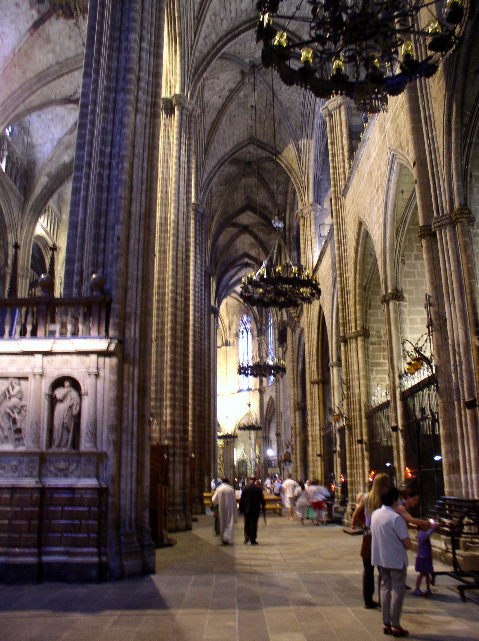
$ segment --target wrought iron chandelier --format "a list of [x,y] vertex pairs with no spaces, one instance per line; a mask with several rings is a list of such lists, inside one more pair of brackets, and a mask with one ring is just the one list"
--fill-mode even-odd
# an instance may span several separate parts
[[[321,291],[317,277],[313,277],[307,269],[301,265],[294,265],[289,256],[282,234],[284,227],[283,219],[278,216],[279,195],[277,169],[278,161],[277,154],[276,131],[275,96],[273,77],[271,73],[272,111],[272,126],[274,153],[275,205],[276,209],[272,224],[276,232],[276,239],[271,251],[259,269],[255,272],[251,272],[242,278],[240,297],[245,303],[255,307],[275,308],[284,309],[294,307],[298,307],[304,303],[311,303],[314,299],[319,299]],[[256,73],[253,65],[253,87],[255,139],[257,136],[256,89]],[[257,205],[258,210],[258,196],[256,195]],[[258,175],[255,182],[258,183]],[[283,254],[285,260],[282,262]]]
[[251,376],[255,378],[263,377],[264,378],[283,376],[286,372],[286,363],[282,360],[262,360],[258,359],[251,362],[243,362],[238,365],[238,375]]
[[239,431],[246,431],[253,432],[262,430],[262,427],[258,418],[251,408],[251,403],[247,403],[248,409],[247,413],[239,422],[235,428]]
[[49,0],[50,8],[53,13],[59,18],[72,19],[77,19],[87,14],[88,10],[88,2],[85,0]]
[[[260,14],[257,30],[257,40],[263,42],[262,59],[264,67],[273,67],[287,86],[296,85],[308,89],[317,97],[326,98],[339,94],[351,97],[361,112],[376,113],[386,109],[388,96],[396,96],[403,92],[408,83],[420,77],[431,77],[437,70],[441,59],[457,45],[460,24],[465,16],[464,5],[468,0],[299,0],[292,16],[279,13],[284,0],[259,0],[256,5]],[[301,10],[310,5],[310,16],[300,15]],[[300,36],[291,36],[293,28]]]
[[[321,291],[317,277],[312,275],[303,265],[293,265],[280,231],[283,227],[283,223],[275,217],[273,224],[277,231],[277,238],[270,253],[259,269],[255,272],[251,272],[242,278],[240,296],[244,302],[252,306],[283,309],[297,307],[303,304],[309,304],[320,297]],[[282,259],[283,253],[285,258],[284,263]]]

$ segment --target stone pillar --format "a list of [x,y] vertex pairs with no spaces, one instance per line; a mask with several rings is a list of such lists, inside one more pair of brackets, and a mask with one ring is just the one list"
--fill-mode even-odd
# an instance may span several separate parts
[[223,441],[222,452],[223,464],[224,476],[228,478],[233,485],[235,476],[234,463],[234,457],[235,439],[230,438]]
[[154,296],[153,344],[152,408],[161,425],[163,438],[168,443],[170,450],[168,527],[169,531],[191,529],[191,513],[189,503],[189,464],[190,430],[189,421],[192,415],[190,409],[190,368],[191,362],[190,345],[192,314],[190,302],[192,294],[191,267],[192,251],[191,244],[192,160],[193,154],[192,117],[193,105],[184,95],[175,95],[170,98],[163,98],[160,137],[160,164],[162,171],[159,177]]
[[348,119],[348,112],[351,103],[346,97],[338,96],[326,101],[322,111],[327,124],[331,182],[332,217],[333,221],[337,279],[340,344],[343,381],[341,402],[337,403],[337,392],[333,387],[333,402],[341,406],[346,419],[346,433],[349,495],[354,496],[363,489],[366,471],[365,467],[364,442],[365,430],[363,416],[361,383],[359,354],[357,337],[362,330],[353,325],[354,291],[353,275],[349,273],[348,268],[354,261],[348,250],[346,214],[342,194],[350,170],[351,152],[351,144]]
[[30,406],[30,416],[31,418],[30,427],[26,434],[25,443],[26,449],[41,449],[41,433],[42,401],[43,362],[43,358],[42,354],[34,354],[34,365],[32,370],[33,378],[29,402]]
[[[451,465],[456,476],[445,478],[450,494],[476,497],[479,491],[479,475],[478,420],[475,373],[474,368],[477,355],[477,346],[471,346],[469,327],[469,317],[474,321],[474,302],[469,306],[466,291],[471,288],[471,283],[466,284],[470,277],[467,266],[463,274],[464,261],[460,255],[460,247],[457,242],[458,236],[466,243],[467,232],[465,225],[471,224],[471,217],[465,210],[455,211],[455,221],[450,215],[434,219],[433,228],[436,232],[440,251],[441,269],[445,283],[445,300],[449,321],[448,328],[450,377],[453,383],[453,394],[455,415],[455,433],[454,438],[459,455],[459,467],[456,459],[451,458],[450,437],[447,430],[441,430],[442,453],[444,470],[447,475]],[[467,257],[467,249],[464,245],[464,251]],[[444,427],[441,420],[440,427]]]
[[479,362],[479,342],[477,338],[477,329],[479,325],[478,296],[478,286],[475,276],[474,254],[471,230],[475,223],[475,219],[470,210],[462,207],[457,207],[451,215],[452,221],[455,225],[458,242],[460,263],[463,284],[465,295],[465,314],[467,318],[468,332],[462,346],[462,350],[467,356],[472,355],[472,372],[469,368],[464,388],[465,393],[464,406],[466,410],[467,436],[469,444],[470,464],[468,474],[467,497],[474,497],[479,495],[479,453],[478,438],[479,418],[478,414]]
[[385,313],[385,322],[389,371],[390,389],[390,422],[392,430],[392,436],[395,465],[398,471],[398,475],[401,480],[404,473],[406,461],[405,456],[404,440],[400,437],[399,426],[405,424],[404,407],[399,394],[399,376],[398,363],[402,363],[402,357],[400,341],[399,320],[399,310],[398,303],[404,300],[404,293],[394,290],[383,295],[381,299]]
[[80,449],[85,450],[97,450],[97,381],[99,372],[98,367],[98,358],[97,354],[91,354],[88,372],[88,389],[87,416],[85,426],[80,445]]
[[192,284],[191,297],[192,321],[190,327],[190,350],[191,356],[190,379],[190,406],[189,433],[190,451],[195,454],[194,477],[192,481],[192,509],[194,513],[200,513],[204,510],[202,493],[209,490],[209,479],[211,464],[211,442],[217,439],[211,401],[213,374],[213,364],[216,359],[212,360],[210,346],[211,339],[210,318],[210,274],[206,267],[207,263],[207,225],[208,219],[204,207],[199,203],[192,203],[192,241],[191,272],[190,276]]
[[315,220],[316,222],[316,216],[321,210],[320,205],[313,202],[297,211],[296,216],[299,226],[300,241],[301,257],[301,261],[304,266],[312,272],[316,255],[316,242],[317,234]]
[[121,340],[120,367],[109,380],[105,393],[109,419],[104,483],[109,487],[109,523],[108,540],[110,571],[115,578],[154,571],[154,550],[149,530],[149,438],[152,304],[154,248],[157,190],[159,122],[164,23],[164,0],[89,0],[89,11],[67,245],[64,292],[66,296],[89,295],[90,276],[95,272],[104,274],[107,292],[111,294],[110,336]]

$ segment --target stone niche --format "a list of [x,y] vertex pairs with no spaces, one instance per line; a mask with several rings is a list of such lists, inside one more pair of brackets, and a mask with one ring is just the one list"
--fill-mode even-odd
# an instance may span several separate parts
[[117,360],[114,342],[107,339],[22,339],[0,341],[0,581],[19,582],[45,580],[90,581],[107,579],[107,543],[108,452],[105,445],[108,441],[104,426],[108,424],[110,389],[111,383],[116,377]]

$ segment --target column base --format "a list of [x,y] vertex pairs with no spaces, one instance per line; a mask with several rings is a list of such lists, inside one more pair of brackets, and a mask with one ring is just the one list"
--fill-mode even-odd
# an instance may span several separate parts
[[167,517],[167,526],[168,532],[192,530],[192,517],[191,513],[189,509],[181,508],[174,509],[169,509]]

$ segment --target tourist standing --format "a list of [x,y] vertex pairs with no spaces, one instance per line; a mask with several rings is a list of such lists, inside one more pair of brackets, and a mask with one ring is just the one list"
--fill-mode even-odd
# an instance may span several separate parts
[[353,514],[351,522],[351,529],[354,530],[358,520],[363,522],[364,531],[360,554],[363,561],[363,591],[364,607],[368,609],[378,608],[380,603],[373,599],[375,587],[374,566],[371,562],[371,544],[372,540],[370,527],[371,525],[371,515],[373,511],[380,508],[382,504],[382,495],[390,488],[390,477],[384,473],[380,473],[375,476],[370,493],[365,494],[359,502]]
[[400,626],[400,619],[405,589],[405,582],[408,562],[407,551],[412,546],[405,521],[395,510],[399,496],[398,488],[392,487],[382,495],[382,507],[374,511],[371,517],[372,549],[371,564],[378,566],[381,579],[381,603],[384,634],[391,634],[396,637],[408,636],[409,632]]

